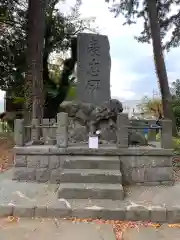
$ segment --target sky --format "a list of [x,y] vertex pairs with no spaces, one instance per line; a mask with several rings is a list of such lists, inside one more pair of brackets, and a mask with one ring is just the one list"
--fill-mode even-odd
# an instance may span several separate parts
[[[117,98],[121,100],[136,100],[140,99],[144,96],[153,96],[153,91],[158,92],[159,88],[157,82],[154,65],[152,48],[151,44],[146,44],[138,43],[134,38],[134,36],[138,36],[143,28],[143,22],[139,21],[137,24],[129,26],[123,26],[124,21],[122,17],[114,18],[113,14],[109,12],[108,7],[109,5],[103,0],[82,0],[82,5],[80,9],[81,15],[83,17],[96,17],[96,26],[100,29],[100,33],[108,36],[110,42],[111,64],[111,95],[113,98]],[[180,62],[179,57],[180,53],[180,49],[176,48],[171,51],[167,54],[165,54],[165,58],[168,76],[170,82],[180,77],[179,68],[180,70]],[[66,0],[66,5],[72,6],[75,2],[75,0]],[[59,7],[62,9],[62,5]]]
[[[134,39],[134,36],[138,36],[143,28],[143,24],[140,20],[137,24],[129,26],[123,26],[124,21],[122,17],[114,18],[113,14],[109,12],[107,3],[103,0],[82,0],[82,5],[80,9],[81,16],[82,18],[91,17],[95,17],[96,19],[95,23],[98,28],[100,33],[108,36],[110,43],[111,65],[111,97],[119,99],[123,101],[139,100],[146,96],[152,97],[154,92],[158,92],[157,76],[156,78],[151,45],[139,43]],[[172,49],[169,54],[165,54],[165,58],[169,82],[171,82],[180,77],[179,68],[180,70],[180,48]],[[69,7],[73,6],[76,0],[66,0],[64,5],[61,3],[58,7],[65,12],[69,11]],[[0,90],[0,103],[3,102],[4,93]]]

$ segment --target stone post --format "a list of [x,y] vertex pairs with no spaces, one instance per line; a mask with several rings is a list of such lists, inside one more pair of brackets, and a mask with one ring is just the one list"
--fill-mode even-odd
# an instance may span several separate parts
[[24,144],[24,119],[16,119],[14,125],[14,137],[15,145],[19,146],[23,146]]
[[161,134],[161,147],[165,149],[172,149],[172,121],[170,120],[162,120],[161,123],[162,127]]
[[[156,128],[151,128],[149,130],[148,137],[148,141],[154,141],[152,142],[156,141]],[[152,126],[150,125],[155,125],[156,124],[156,120],[149,120],[149,123],[150,127]]]
[[128,148],[128,127],[129,123],[128,114],[123,113],[119,113],[117,117],[117,147],[120,148]]
[[31,134],[31,141],[38,142],[36,141],[41,140],[39,139],[40,135],[40,124],[39,119],[32,119],[32,123]]
[[57,114],[57,125],[56,136],[57,146],[62,148],[66,148],[68,145],[68,114],[63,112]]

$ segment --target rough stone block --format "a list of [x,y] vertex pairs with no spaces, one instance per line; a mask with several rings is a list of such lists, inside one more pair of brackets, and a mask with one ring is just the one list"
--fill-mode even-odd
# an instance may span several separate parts
[[14,215],[13,214],[13,206],[7,205],[0,205],[0,217],[6,217]]
[[17,155],[16,153],[15,158],[15,167],[26,167],[27,165],[27,160],[25,155]]
[[30,218],[34,217],[35,207],[33,206],[19,206],[17,204],[14,208],[14,212],[13,215],[19,217],[32,217]]
[[56,133],[57,146],[59,147],[66,148],[68,145],[68,132],[66,127],[61,127],[58,129],[59,133]]
[[37,206],[39,207],[35,207],[35,211],[34,216],[37,217],[47,217],[47,207],[45,206]]
[[150,161],[152,161],[151,166],[154,167],[171,167],[172,165],[172,158],[169,156],[155,156],[153,160]]
[[15,168],[14,170],[14,174],[13,179],[15,180],[19,180],[34,181],[36,176],[36,172],[35,168],[31,168],[19,167],[20,168]]
[[62,156],[64,155],[60,156],[59,155],[60,163],[60,168],[62,168],[62,169],[66,167],[64,167],[67,157],[68,156]]
[[146,169],[144,168],[138,168],[140,169],[136,168],[133,168],[132,171],[132,182],[144,182],[145,180],[145,173]]
[[136,183],[136,185],[143,186],[157,186],[161,185],[161,182],[159,181],[155,181],[157,182],[146,182]]
[[51,206],[47,207],[47,217],[67,217],[71,216],[72,210],[71,208],[64,207],[60,205],[61,206]]
[[149,168],[146,170],[146,174],[145,179],[147,181],[171,181],[173,177],[173,171],[172,167],[159,167],[155,168]]
[[24,123],[24,120],[22,119],[16,119],[14,123],[14,136],[15,144],[18,146],[23,146],[24,142],[24,125],[23,127]]
[[56,169],[60,167],[60,156],[56,155],[53,155],[49,157],[49,169]]
[[40,155],[44,154],[48,154],[50,150],[51,149],[47,146],[43,145],[37,146],[39,145],[32,145],[32,146],[14,147],[14,150],[16,154],[27,155],[33,155],[37,154],[35,155],[42,154]]
[[48,167],[49,163],[49,159],[48,159],[49,157],[45,155],[37,155],[33,156],[29,155],[28,157],[27,155],[27,166],[31,168],[44,168]]
[[100,211],[100,214],[99,214],[102,219],[113,220],[120,220],[122,221],[126,219],[125,216],[125,208],[122,207],[122,208],[115,209],[114,212],[111,208],[111,210],[107,209],[102,209],[104,210]]
[[81,208],[83,209],[73,209],[71,216],[76,218],[85,219],[97,219],[102,218],[101,215],[101,214],[104,209],[100,211],[99,210],[89,209],[85,209]]
[[150,218],[152,222],[157,222],[161,223],[162,222],[166,222],[167,220],[166,208],[161,206],[152,206],[150,210]]
[[51,171],[50,178],[50,182],[53,183],[59,183],[61,179],[62,169],[60,168],[56,169],[54,169]]
[[174,181],[154,181],[156,182],[152,181],[154,182],[151,181],[149,182],[136,183],[136,185],[145,186],[156,186],[160,185],[167,186],[173,186],[174,185]]
[[48,168],[49,166],[49,156],[45,156],[43,155],[40,159],[40,168]]
[[168,207],[167,212],[167,222],[170,223],[180,223],[180,206],[175,206],[173,207]]
[[40,168],[40,158],[41,158],[44,156],[36,155],[35,156],[31,155],[33,156],[29,155],[27,157],[27,167],[30,168]]
[[[78,45],[77,66],[77,78],[79,79],[77,87],[77,97],[79,101],[87,103],[93,103],[98,105],[105,101],[110,100],[110,68],[111,62],[109,50],[109,42],[107,36],[87,33],[82,33],[78,35],[78,42],[77,47]],[[92,76],[98,76],[98,78],[95,77],[91,78],[89,74],[91,72]]]
[[121,184],[101,184],[95,183],[97,184],[89,183],[61,183],[58,190],[58,196],[59,198],[70,199],[102,199],[119,200],[123,200],[124,198],[124,192],[123,188]]
[[160,184],[166,186],[173,186],[174,184],[174,180],[170,181],[161,181]]
[[121,156],[120,159],[124,166],[132,168],[152,167],[168,167],[172,166],[172,161],[171,157],[167,156]]
[[148,221],[150,218],[150,214],[149,209],[142,206],[129,206],[131,207],[127,207],[126,212],[126,220],[133,221]]
[[79,209],[80,208],[74,209],[71,215],[73,217],[80,218],[84,219],[82,218],[89,219],[87,218],[96,219],[113,220],[121,220],[121,221],[125,220],[125,210],[124,208],[120,209],[119,208],[115,210],[111,210],[103,208],[101,209],[94,209],[89,207],[84,209],[85,208]]
[[43,182],[47,182],[50,178],[50,173],[49,169],[45,168],[38,168],[40,169],[36,169],[36,181]]

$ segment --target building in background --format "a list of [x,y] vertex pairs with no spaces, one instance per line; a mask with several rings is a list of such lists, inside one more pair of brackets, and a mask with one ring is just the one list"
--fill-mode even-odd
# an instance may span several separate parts
[[123,102],[122,101],[123,107],[123,112],[128,114],[128,117],[131,118],[135,118],[139,119],[146,118],[154,118],[154,117],[151,112],[147,113],[149,112],[144,112],[142,108],[140,107],[142,103],[142,100],[127,100]]
[[123,107],[123,112],[128,114],[129,117],[132,117],[134,115],[141,115],[141,112],[139,106],[141,102],[141,100],[127,100],[123,102],[122,101]]

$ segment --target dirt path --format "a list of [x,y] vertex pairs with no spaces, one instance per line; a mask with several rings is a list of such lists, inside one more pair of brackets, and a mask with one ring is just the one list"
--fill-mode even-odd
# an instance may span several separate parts
[[3,171],[10,168],[13,164],[13,148],[14,142],[13,144],[13,139],[12,137],[7,135],[8,136],[0,136],[0,171]]

